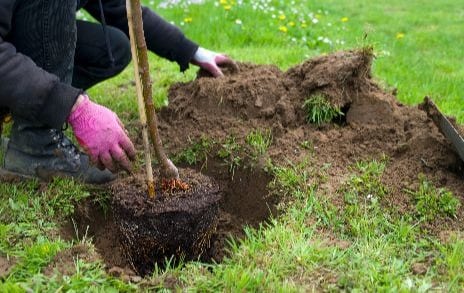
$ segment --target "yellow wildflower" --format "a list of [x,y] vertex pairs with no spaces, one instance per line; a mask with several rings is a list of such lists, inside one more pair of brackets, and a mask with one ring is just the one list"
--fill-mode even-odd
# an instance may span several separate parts
[[279,27],[279,31],[280,31],[284,33],[286,33],[288,30],[289,29],[285,26],[281,26]]
[[191,23],[193,19],[190,17],[186,17],[185,19],[184,17],[184,22],[187,23]]
[[399,32],[396,34],[396,38],[399,39],[400,39],[404,38],[405,34],[401,32]]
[[279,17],[280,20],[285,20],[286,18],[287,17],[283,14],[280,14]]
[[288,23],[288,26],[293,27],[295,26],[295,22],[291,21]]
[[349,18],[348,17],[344,17],[340,19],[342,20],[340,21],[344,22],[348,22]]
[[227,0],[221,0],[218,2],[222,5],[223,5],[227,4]]
[[233,7],[230,5],[225,5],[224,8],[225,10],[229,10]]
[[301,26],[301,28],[306,28],[307,26],[307,24],[306,23],[302,23]]

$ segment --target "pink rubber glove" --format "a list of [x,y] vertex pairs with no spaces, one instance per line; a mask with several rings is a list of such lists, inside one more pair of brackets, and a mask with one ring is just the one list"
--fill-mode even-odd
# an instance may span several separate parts
[[134,159],[136,154],[134,146],[127,135],[123,126],[116,114],[107,108],[92,102],[87,95],[80,95],[68,118],[68,122],[72,127],[75,136],[80,144],[90,156],[91,161],[101,169],[107,168],[111,171],[116,171],[118,168],[115,162],[124,169],[131,173],[131,164],[129,159]]
[[224,76],[218,65],[228,65],[237,68],[237,66],[234,61],[225,55],[221,54],[199,47],[194,56],[191,62],[196,65],[209,72],[215,77]]

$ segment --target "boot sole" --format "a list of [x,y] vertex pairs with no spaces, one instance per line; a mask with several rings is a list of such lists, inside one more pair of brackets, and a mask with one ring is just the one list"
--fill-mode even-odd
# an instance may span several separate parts
[[84,184],[103,185],[109,183],[113,181],[118,177],[115,176],[107,181],[101,182],[85,182],[76,177],[71,176],[67,174],[62,174],[51,172],[45,172],[39,176],[27,175],[4,169],[5,168],[0,168],[0,181],[3,182],[11,182],[9,183],[21,182],[34,179],[37,179],[43,182],[49,182],[56,178],[67,178],[76,180]]
[[34,179],[39,177],[36,177],[19,173],[18,173],[4,169],[5,168],[0,168],[0,180],[3,182],[13,182],[24,181]]

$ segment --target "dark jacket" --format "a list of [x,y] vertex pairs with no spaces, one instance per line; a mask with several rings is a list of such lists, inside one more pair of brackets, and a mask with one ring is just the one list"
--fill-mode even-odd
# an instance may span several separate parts
[[[28,57],[16,51],[14,44],[9,41],[9,34],[13,31],[12,24],[16,6],[22,0],[0,0],[0,107],[8,107],[11,112],[54,128],[60,128],[65,121],[76,98],[82,91],[60,81],[58,77],[45,71],[39,67]],[[179,29],[164,20],[147,8],[143,8],[144,30],[148,49],[160,56],[178,63],[182,71],[188,68],[189,62],[199,46],[187,39]],[[125,0],[102,0],[104,13],[107,24],[120,29],[128,35],[128,30]],[[100,12],[98,0],[77,0],[78,7],[87,10],[95,19],[100,20]]]

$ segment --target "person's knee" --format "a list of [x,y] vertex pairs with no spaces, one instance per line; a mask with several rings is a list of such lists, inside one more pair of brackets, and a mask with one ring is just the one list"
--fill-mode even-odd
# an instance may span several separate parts
[[127,66],[131,60],[131,55],[130,42],[127,36],[120,30],[112,27],[108,27],[108,33],[110,41],[112,54],[114,59],[114,65],[113,63],[114,68],[117,73],[121,72]]
[[[120,30],[111,26],[106,26],[107,37],[104,33],[103,27],[99,24],[78,20],[77,23],[77,39],[74,60],[74,64],[72,86],[80,88],[87,89],[98,83],[115,76],[125,69],[131,59],[131,55],[130,42],[127,36]],[[112,56],[113,60],[109,57]]]

